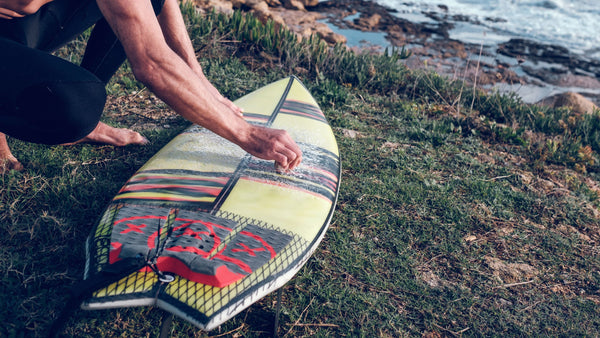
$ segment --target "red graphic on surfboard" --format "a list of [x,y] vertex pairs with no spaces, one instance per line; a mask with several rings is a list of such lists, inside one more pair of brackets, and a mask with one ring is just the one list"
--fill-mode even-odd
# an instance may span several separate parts
[[[154,267],[163,272],[173,273],[192,281],[218,287],[224,287],[248,275],[272,259],[291,241],[292,237],[275,230],[264,228],[250,224],[241,229],[236,229],[237,223],[233,221],[198,212],[180,211],[174,217],[170,208],[135,208],[133,215],[130,207],[120,210],[113,225],[109,263],[113,264],[121,259],[141,255],[154,262]],[[172,223],[165,226],[166,221]]]

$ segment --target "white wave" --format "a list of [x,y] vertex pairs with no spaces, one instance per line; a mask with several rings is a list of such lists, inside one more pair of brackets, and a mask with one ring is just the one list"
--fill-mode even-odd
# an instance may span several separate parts
[[423,12],[436,12],[442,14],[446,13],[439,5],[447,6],[449,15],[465,15],[480,22],[483,28],[502,33],[508,37],[521,37],[547,43],[562,45],[577,53],[600,53],[600,7],[597,0],[443,0],[415,0],[411,1],[401,0],[375,0],[380,4],[399,11],[397,15],[410,20],[427,22],[431,20],[424,16]]

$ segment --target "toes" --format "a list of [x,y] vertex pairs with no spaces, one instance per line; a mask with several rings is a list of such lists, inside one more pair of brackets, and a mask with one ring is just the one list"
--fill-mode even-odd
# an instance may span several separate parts
[[16,159],[16,158],[13,157],[9,158],[0,159],[0,174],[3,174],[8,172],[12,170],[20,171],[24,169],[23,165]]
[[123,141],[124,145],[134,144],[137,145],[145,145],[149,143],[149,140],[137,132],[125,129],[121,129],[129,134],[125,136],[126,140]]

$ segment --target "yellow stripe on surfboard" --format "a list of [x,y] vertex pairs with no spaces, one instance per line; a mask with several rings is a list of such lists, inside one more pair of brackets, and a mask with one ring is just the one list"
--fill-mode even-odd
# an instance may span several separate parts
[[[259,89],[252,93],[252,95],[245,96],[235,101],[236,105],[243,107],[245,112],[262,115],[270,116],[276,108],[289,82],[289,78],[286,78],[273,83],[268,86]],[[260,97],[261,99],[257,101],[256,97]]]
[[312,96],[299,81],[294,81],[290,89],[287,97],[288,99],[292,98],[297,101],[303,102],[318,107],[318,104]]
[[[272,125],[273,128],[282,129],[286,129],[292,138],[298,143],[304,143],[314,145],[327,150],[337,155],[338,151],[336,140],[331,132],[331,128],[326,124],[315,120],[293,116],[291,115],[279,114]],[[315,134],[321,135],[316,139]],[[305,131],[312,131],[309,133]]]
[[[220,209],[253,219],[259,219],[278,226],[279,228],[299,235],[306,240],[313,240],[322,227],[306,226],[312,224],[323,224],[331,207],[331,202],[304,192],[289,189],[289,188],[245,180],[239,180]],[[260,190],[260,194],[255,193]]]
[[[197,133],[185,134],[180,135],[170,142],[147,162],[139,171],[168,169],[189,170],[207,172],[232,172],[235,170],[246,153],[243,149],[216,135],[206,130]],[[219,151],[211,152],[207,152],[205,146],[207,143],[220,145]]]
[[[309,144],[323,148],[337,155],[338,151],[337,143],[332,132],[329,124],[312,119],[292,115],[282,114],[278,114],[272,125],[273,128],[285,129],[296,142]],[[297,101],[317,107],[319,105],[299,81],[294,81],[288,93],[287,99]]]
[[158,276],[153,272],[136,272],[112,284],[93,293],[93,297],[103,297],[127,294],[148,292],[152,290],[158,281]]

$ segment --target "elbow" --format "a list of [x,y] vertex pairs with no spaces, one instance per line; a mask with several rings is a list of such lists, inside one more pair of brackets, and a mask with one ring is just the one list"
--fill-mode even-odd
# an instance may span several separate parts
[[133,74],[137,80],[141,82],[150,89],[160,86],[164,76],[165,69],[169,69],[169,58],[163,53],[158,52],[158,53],[147,50],[129,59]]
[[144,60],[139,60],[131,62],[131,66],[133,74],[136,79],[141,82],[146,86],[150,88],[154,87],[157,80],[157,76],[158,64],[150,59]]
[[177,68],[176,58],[171,53],[159,50],[153,52],[150,48],[140,53],[129,58],[129,61],[135,78],[155,93],[164,91],[168,89],[169,83],[172,83],[172,76],[173,70]]

